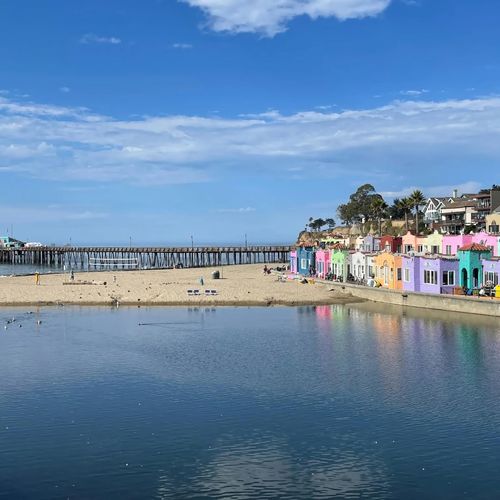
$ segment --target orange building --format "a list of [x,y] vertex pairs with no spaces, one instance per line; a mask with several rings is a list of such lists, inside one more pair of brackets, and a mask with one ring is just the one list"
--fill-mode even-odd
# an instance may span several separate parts
[[381,286],[390,289],[399,290],[403,290],[402,269],[402,257],[399,255],[393,254],[389,252],[382,252],[374,257],[375,275]]

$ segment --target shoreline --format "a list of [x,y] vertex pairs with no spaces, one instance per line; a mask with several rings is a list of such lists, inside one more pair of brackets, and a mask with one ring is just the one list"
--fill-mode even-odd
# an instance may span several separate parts
[[[318,282],[311,284],[301,284],[295,279],[288,279],[288,273],[283,273],[284,280],[279,279],[281,273],[263,274],[261,264],[226,266],[222,268],[193,268],[158,270],[159,269],[116,271],[75,272],[75,281],[69,281],[68,273],[40,274],[40,284],[36,286],[34,275],[4,277],[0,279],[0,307],[58,307],[63,306],[102,307],[171,307],[215,307],[219,306],[244,307],[270,307],[277,306],[286,307],[342,304],[364,302],[362,298],[334,290],[331,285]],[[215,280],[211,274],[215,271],[223,272],[223,278]],[[199,295],[188,295],[189,290],[199,290]],[[205,295],[205,290],[215,290],[215,295]]]

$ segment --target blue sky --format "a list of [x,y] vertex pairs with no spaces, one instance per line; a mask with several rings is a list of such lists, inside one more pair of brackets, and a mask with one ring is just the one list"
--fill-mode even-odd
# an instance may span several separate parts
[[89,0],[83,2],[24,0],[0,0],[0,234],[12,225],[18,238],[45,242],[108,243],[172,244],[213,242],[254,242],[291,242],[309,217],[335,217],[335,208],[359,185],[368,181],[388,197],[402,195],[417,187],[429,195],[448,194],[455,187],[466,192],[500,181],[500,30],[500,3],[495,0],[230,0]]

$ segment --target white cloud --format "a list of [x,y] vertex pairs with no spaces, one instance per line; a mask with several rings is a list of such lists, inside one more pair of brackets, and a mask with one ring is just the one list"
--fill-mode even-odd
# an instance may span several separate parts
[[255,212],[256,210],[255,208],[251,207],[242,207],[240,208],[227,208],[217,209],[216,212],[221,213],[239,213],[239,214]]
[[[387,187],[413,184],[424,175],[435,176],[440,169],[448,168],[449,185],[469,179],[470,165],[483,177],[500,163],[500,97],[438,101],[397,101],[387,105],[364,110],[322,111],[305,111],[286,116],[276,110],[234,118],[187,116],[155,116],[124,120],[92,113],[84,108],[63,107],[24,101],[0,96],[0,175],[15,171],[21,175],[60,181],[116,182],[138,184],[174,184],[204,182],[237,176],[240,171],[275,180],[307,172],[307,176],[325,180],[344,175],[354,178],[386,179]],[[466,178],[456,178],[466,172]]]
[[457,189],[460,194],[467,193],[476,193],[483,187],[479,182],[473,181],[469,181],[464,183],[434,186],[426,184],[424,185],[416,185],[403,188],[397,191],[386,191],[379,193],[385,198],[400,198],[408,196],[416,190],[421,190],[427,197],[446,197],[451,196],[454,190]]
[[425,89],[422,89],[418,90],[410,90],[400,91],[400,94],[405,96],[414,97],[419,96],[423,94],[425,94],[429,92],[429,90]]
[[215,31],[238,33],[248,32],[253,33],[258,33],[271,37],[286,30],[287,23],[294,18],[300,16],[307,16],[312,19],[316,19],[320,17],[334,17],[340,20],[368,17],[377,15],[384,11],[390,4],[392,0],[179,0],[192,6],[202,9],[208,19],[209,27]]
[[70,88],[66,86],[63,86],[59,88],[60,92],[65,93],[69,93],[71,89]]
[[85,44],[106,44],[117,45],[122,43],[122,39],[112,36],[107,37],[105,36],[100,36],[93,33],[87,33],[80,38],[80,43]]
[[188,43],[174,43],[173,45],[172,43],[172,48],[177,49],[184,49],[184,50],[193,48],[193,45]]

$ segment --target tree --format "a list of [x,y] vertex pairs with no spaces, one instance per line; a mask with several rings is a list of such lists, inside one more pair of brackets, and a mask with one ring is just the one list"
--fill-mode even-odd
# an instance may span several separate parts
[[381,225],[382,227],[382,220],[387,214],[388,206],[381,196],[380,198],[373,198],[371,205],[371,216],[378,221],[378,233],[381,237],[382,233]]
[[326,225],[326,221],[322,218],[314,219],[312,217],[308,220],[310,221],[308,225],[312,232],[320,231],[322,227]]
[[415,221],[416,235],[420,234],[419,233],[419,222],[418,218],[420,206],[424,204],[426,200],[423,193],[419,190],[415,190],[410,196],[411,204],[414,209],[415,207]]
[[405,221],[405,229],[407,232],[409,228],[408,225],[408,215],[411,211],[413,207],[412,202],[409,197],[405,197],[401,199],[400,199],[398,203],[400,209],[403,213]]
[[333,229],[335,226],[335,220],[332,218],[327,218],[326,220],[325,218],[325,223],[328,227],[329,230]]
[[356,192],[351,194],[348,203],[339,206],[337,212],[342,221],[347,224],[351,224],[354,222],[360,222],[364,219],[366,221],[370,219],[372,202],[373,200],[378,198],[383,200],[382,196],[376,192],[374,186],[370,184],[365,184],[357,188]]

